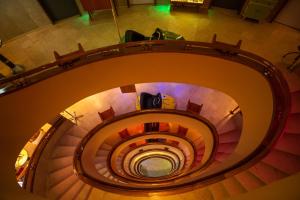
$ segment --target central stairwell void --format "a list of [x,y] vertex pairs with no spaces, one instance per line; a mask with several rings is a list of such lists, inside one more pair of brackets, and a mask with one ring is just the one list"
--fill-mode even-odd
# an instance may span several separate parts
[[[180,41],[153,41],[122,44],[94,50],[61,56],[60,60],[41,67],[36,70],[2,83],[8,84],[6,93],[0,98],[1,102],[17,102],[18,98],[29,99],[33,93],[41,98],[33,99],[27,109],[36,115],[36,121],[32,123],[32,118],[23,119],[26,125],[16,129],[33,132],[42,124],[49,123],[49,128],[41,135],[37,134],[26,144],[25,149],[37,140],[36,147],[25,163],[18,164],[17,180],[25,191],[51,199],[162,199],[215,200],[239,198],[275,183],[296,175],[300,170],[300,125],[300,83],[289,78],[287,82],[281,73],[268,61],[256,55],[240,49],[241,43],[231,45],[219,42],[214,38],[212,43]],[[142,91],[152,94],[162,93],[162,107],[154,109],[141,109],[139,105]],[[24,84],[14,84],[17,80],[21,82],[26,77]],[[47,101],[50,107],[44,106]]]

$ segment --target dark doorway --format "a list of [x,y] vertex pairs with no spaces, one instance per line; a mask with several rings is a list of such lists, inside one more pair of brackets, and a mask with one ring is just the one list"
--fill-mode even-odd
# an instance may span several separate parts
[[53,23],[54,22],[67,18],[75,15],[80,14],[79,10],[75,1],[76,0],[39,0],[40,3],[43,8]]
[[239,11],[241,10],[243,5],[245,2],[245,0],[213,0],[212,2],[212,6],[220,7],[224,8],[237,10]]

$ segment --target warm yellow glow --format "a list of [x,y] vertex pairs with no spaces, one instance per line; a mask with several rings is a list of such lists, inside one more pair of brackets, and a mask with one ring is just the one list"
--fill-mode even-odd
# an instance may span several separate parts
[[18,156],[18,157],[15,163],[15,167],[16,169],[24,165],[26,162],[28,158],[28,154],[26,150],[24,149],[22,149]]
[[41,127],[41,129],[42,131],[46,132],[53,126],[51,124],[47,123],[45,124]]

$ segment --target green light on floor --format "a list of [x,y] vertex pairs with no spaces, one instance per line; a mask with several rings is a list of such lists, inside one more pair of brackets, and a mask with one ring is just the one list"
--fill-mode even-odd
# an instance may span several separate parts
[[155,10],[162,13],[169,13],[170,11],[170,5],[157,5],[156,7],[155,5]]
[[209,9],[208,12],[208,16],[213,16],[214,14],[213,10],[211,9]]
[[81,20],[85,22],[89,22],[89,17],[88,13],[84,13],[86,14],[82,14],[80,17]]

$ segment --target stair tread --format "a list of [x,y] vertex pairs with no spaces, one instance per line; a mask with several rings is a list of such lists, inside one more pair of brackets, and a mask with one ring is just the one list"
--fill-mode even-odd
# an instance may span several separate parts
[[238,142],[240,137],[241,131],[239,130],[236,130],[232,131],[220,134],[219,137],[219,143],[225,143]]
[[296,91],[291,93],[291,112],[294,113],[300,113],[300,90]]
[[283,178],[287,176],[285,173],[263,162],[259,162],[249,169],[249,171],[250,171],[254,174],[265,183],[269,184],[270,183]]
[[73,167],[74,166],[70,165],[66,167],[65,167],[50,173],[48,176],[48,182],[50,186],[51,187],[52,187],[58,183],[63,180],[67,177],[73,174]]
[[56,146],[54,150],[51,157],[53,159],[63,157],[73,156],[76,149],[76,147],[74,146]]
[[230,196],[234,196],[239,194],[247,192],[246,191],[246,190],[238,180],[234,177],[232,177],[225,179],[223,182],[223,184],[227,191]]
[[288,116],[288,119],[286,123],[284,131],[290,133],[295,133],[300,134],[300,113],[293,113]]
[[80,142],[81,140],[82,139],[71,135],[65,135],[61,137],[59,141],[59,145],[64,146],[77,146]]
[[300,157],[277,149],[273,148],[266,157],[261,160],[275,168],[288,174],[292,174],[297,172],[300,171]]
[[286,152],[296,155],[300,156],[300,134],[294,134],[284,133],[277,142],[275,146],[276,149]]
[[223,143],[219,144],[217,148],[217,152],[231,153],[235,150],[235,146],[236,147],[238,143],[234,142],[232,143]]
[[78,179],[75,184],[60,197],[60,200],[68,200],[73,199],[77,196],[81,189],[84,184],[81,180]]
[[98,170],[98,173],[102,175],[104,175],[108,170],[106,167],[104,168],[102,168]]
[[227,191],[222,183],[223,182],[219,182],[214,184],[213,184],[209,186],[209,188],[213,196],[214,200],[221,200],[226,198],[230,196],[229,195]]
[[231,153],[219,152],[217,152],[215,156],[215,159],[221,162],[223,162],[227,157],[231,155]]
[[100,157],[95,157],[94,162],[95,163],[99,163],[106,162],[107,158],[106,156],[98,156]]
[[109,150],[101,149],[99,149],[96,154],[96,157],[102,156],[106,156],[111,152]]
[[50,165],[49,163],[48,170],[49,172],[53,172],[60,169],[68,166],[73,164],[73,156],[67,156],[69,157],[64,157],[52,159]]
[[73,175],[70,176],[66,178],[62,181],[52,187],[51,188],[48,192],[48,196],[53,199],[57,199],[58,198],[62,195],[70,188],[71,188],[78,179],[78,177],[73,174]]
[[247,191],[255,189],[264,185],[266,184],[258,178],[252,173],[249,171],[244,171],[234,176],[241,184]]
[[75,200],[87,200],[92,189],[92,187],[90,185],[86,184],[84,184],[84,185],[78,194],[75,198]]

